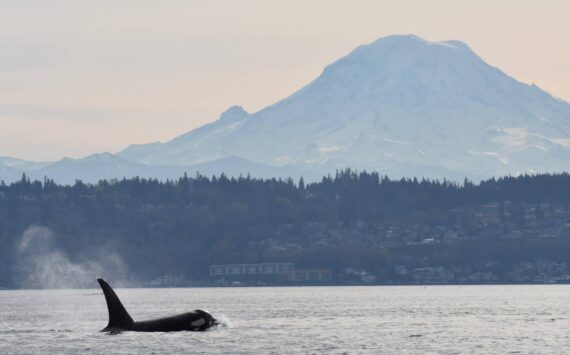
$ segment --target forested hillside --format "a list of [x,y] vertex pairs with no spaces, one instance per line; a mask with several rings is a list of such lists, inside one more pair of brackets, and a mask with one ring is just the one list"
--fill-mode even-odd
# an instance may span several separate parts
[[495,273],[496,280],[508,280],[514,264],[539,260],[560,263],[570,262],[570,233],[569,229],[570,176],[566,174],[507,177],[484,181],[479,184],[413,179],[392,180],[379,174],[344,170],[317,183],[287,180],[195,176],[164,182],[139,178],[86,184],[78,181],[72,186],[57,185],[52,181],[30,181],[25,175],[18,183],[0,184],[0,287],[16,286],[30,267],[22,261],[22,238],[31,226],[44,227],[55,237],[51,245],[74,262],[100,257],[102,252],[119,256],[132,279],[149,280],[164,275],[182,275],[188,280],[207,280],[209,264],[287,261],[306,268],[328,268],[337,276],[347,268],[358,268],[376,276],[378,281],[403,282],[414,274],[397,272],[399,266],[409,269],[432,267],[463,268]]

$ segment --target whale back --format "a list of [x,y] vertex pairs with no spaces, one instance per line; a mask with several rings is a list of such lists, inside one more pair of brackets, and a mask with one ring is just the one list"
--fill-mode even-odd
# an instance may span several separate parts
[[108,328],[115,329],[128,329],[132,328],[134,322],[133,320],[124,307],[116,294],[109,284],[104,280],[99,278],[97,280],[103,291],[106,301],[108,310],[109,318],[109,322],[106,329]]

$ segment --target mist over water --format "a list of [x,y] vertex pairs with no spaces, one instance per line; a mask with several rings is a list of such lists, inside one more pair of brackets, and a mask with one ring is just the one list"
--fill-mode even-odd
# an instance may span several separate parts
[[98,276],[113,275],[113,280],[121,280],[126,278],[126,267],[120,256],[112,251],[100,248],[95,256],[85,260],[76,261],[71,259],[58,245],[57,235],[53,231],[46,227],[33,225],[26,229],[22,235],[16,247],[20,267],[24,273],[19,286],[25,288],[82,288],[96,286],[95,281]]

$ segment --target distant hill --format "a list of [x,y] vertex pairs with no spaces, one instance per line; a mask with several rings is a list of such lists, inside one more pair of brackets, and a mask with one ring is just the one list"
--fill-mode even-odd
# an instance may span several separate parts
[[95,183],[101,180],[106,180],[139,177],[144,178],[155,178],[159,180],[176,179],[184,175],[194,176],[198,173],[205,176],[222,175],[236,177],[249,175],[258,178],[283,178],[292,177],[298,180],[301,176],[312,178],[316,180],[321,178],[318,171],[314,172],[309,169],[302,170],[289,167],[277,167],[250,161],[245,159],[232,156],[189,166],[175,165],[151,165],[132,161],[110,153],[99,153],[80,159],[65,158],[56,162],[37,165],[33,169],[25,168],[33,165],[22,162],[18,166],[3,164],[0,158],[0,180],[7,182],[19,181],[24,173],[32,180],[43,180],[45,176],[61,184],[73,184],[77,180],[89,183]]
[[[0,186],[0,287],[56,287],[61,284],[77,287],[88,284],[100,275],[146,283],[164,276],[184,276],[185,280],[214,281],[208,266],[216,264],[291,262],[299,269],[329,269],[335,282],[351,284],[362,269],[375,276],[378,283],[569,283],[570,269],[570,174],[509,177],[464,184],[416,179],[391,180],[376,173],[362,173],[346,170],[315,183],[296,184],[289,180],[214,177],[184,177],[167,183],[149,179],[130,179],[92,184],[75,183],[72,187],[58,185],[49,180],[41,183],[24,180]],[[263,281],[263,275],[254,275],[249,281]]]

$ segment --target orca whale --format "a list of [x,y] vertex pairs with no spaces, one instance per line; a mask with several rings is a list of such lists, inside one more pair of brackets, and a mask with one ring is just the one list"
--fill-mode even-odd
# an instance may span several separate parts
[[103,291],[106,300],[109,316],[109,321],[107,326],[102,331],[110,332],[123,331],[158,332],[187,331],[204,331],[211,327],[218,325],[220,323],[209,313],[202,310],[196,310],[186,313],[169,317],[137,322],[133,320],[124,307],[115,292],[107,282],[99,278],[97,280]]

